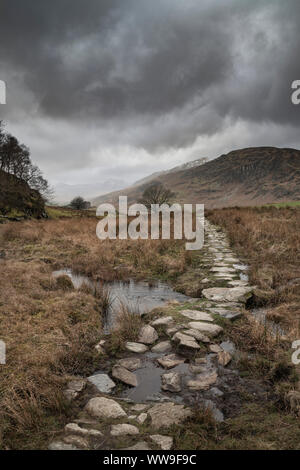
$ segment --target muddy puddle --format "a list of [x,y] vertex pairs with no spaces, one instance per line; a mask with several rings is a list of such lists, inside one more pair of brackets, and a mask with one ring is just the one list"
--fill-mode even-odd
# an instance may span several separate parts
[[175,291],[166,283],[159,281],[150,284],[144,281],[136,281],[132,279],[128,281],[116,281],[100,283],[92,280],[88,277],[83,275],[73,273],[71,269],[63,269],[52,272],[54,277],[66,275],[72,280],[73,284],[76,289],[80,288],[84,284],[96,289],[104,287],[110,291],[111,305],[105,319],[104,329],[107,334],[114,325],[118,313],[122,305],[126,306],[132,311],[138,314],[148,313],[153,309],[164,305],[165,301],[176,300],[180,302],[187,302],[196,300]]

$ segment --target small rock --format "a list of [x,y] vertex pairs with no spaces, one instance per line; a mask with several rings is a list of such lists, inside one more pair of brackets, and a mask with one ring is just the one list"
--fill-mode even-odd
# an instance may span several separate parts
[[166,391],[175,392],[180,392],[181,390],[181,379],[180,374],[175,372],[170,372],[172,373],[163,374],[161,377],[162,383],[161,388]]
[[143,411],[148,408],[149,408],[149,405],[143,404],[137,404],[132,407],[131,406],[131,411],[138,412]]
[[117,361],[117,364],[126,369],[130,371],[134,371],[140,368],[141,368],[142,364],[141,360],[138,358],[134,358],[134,357],[132,358],[124,358]]
[[146,420],[148,416],[147,413],[142,413],[137,417],[137,421],[141,424],[143,424]]
[[225,367],[225,366],[229,364],[232,359],[231,355],[228,352],[221,350],[221,352],[218,352],[218,360],[219,364]]
[[132,342],[126,342],[125,347],[127,350],[136,353],[145,353],[148,349],[148,347],[143,344]]
[[107,374],[95,374],[97,375],[89,376],[87,380],[97,387],[96,388],[100,391],[100,392],[109,394],[116,385],[110,378]]
[[165,450],[169,450],[172,448],[173,444],[173,438],[168,436],[158,435],[150,435],[151,440],[155,442],[155,443],[159,445],[160,449]]
[[66,389],[63,393],[67,400],[71,401],[77,397],[79,393],[73,390]]
[[205,400],[204,403],[204,409],[208,409],[211,411],[212,415],[216,422],[223,422],[224,420],[224,416],[222,412],[218,409],[213,401],[209,400]]
[[216,344],[212,344],[209,346],[209,350],[213,353],[217,353],[216,354],[220,352],[222,352],[222,348],[218,345]]
[[200,330],[198,331],[204,332],[213,337],[218,335],[219,334],[223,331],[223,328],[221,326],[213,324],[206,323],[204,322],[191,322],[188,324],[190,328]]
[[166,331],[166,333],[170,336],[171,336],[175,333],[181,329],[185,327],[185,325],[176,325],[169,327]]
[[154,326],[162,326],[169,325],[173,320],[174,319],[170,316],[166,316],[168,317],[162,317],[155,320],[151,322],[151,325]]
[[135,435],[139,434],[139,430],[136,426],[129,424],[117,424],[111,426],[111,435],[116,437],[121,436],[131,435]]
[[65,426],[65,432],[68,433],[72,434],[76,434],[80,436],[85,436],[100,437],[104,435],[99,431],[94,429],[88,429],[82,428],[75,423],[70,423]]
[[63,438],[63,439],[65,443],[70,445],[75,446],[80,449],[88,449],[89,447],[88,441],[82,437],[74,435],[70,435]]
[[138,383],[136,377],[133,373],[121,366],[117,365],[113,367],[112,372],[112,376],[122,382],[126,384],[131,386],[136,387]]
[[192,415],[191,410],[187,408],[183,405],[177,405],[172,402],[166,403],[160,403],[153,406],[148,412],[151,418],[152,427],[156,429],[164,428],[168,428],[174,424],[178,424],[183,421],[187,418]]
[[182,315],[192,320],[199,321],[204,321],[213,322],[213,319],[211,315],[207,313],[198,311],[196,310],[184,310],[180,312]]
[[80,450],[74,445],[65,443],[61,441],[55,441],[51,443],[48,448],[50,450],[56,451],[63,450]]
[[212,387],[210,390],[210,394],[216,397],[222,397],[224,394],[221,390],[216,387]]
[[116,401],[102,397],[96,397],[89,400],[85,408],[90,415],[99,418],[110,418],[115,419],[127,416],[125,412],[122,408]]
[[163,367],[167,369],[173,368],[174,367],[185,362],[185,360],[180,358],[175,354],[171,354],[171,355],[164,356],[162,357],[157,359],[157,362]]
[[207,363],[207,359],[204,357],[200,357],[202,358],[195,358],[194,362],[196,362],[194,363],[198,365],[201,364],[205,364]]
[[128,448],[122,449],[123,450],[128,450],[132,451],[139,450],[151,450],[148,444],[144,441],[141,441],[136,444]]
[[172,345],[170,341],[164,341],[160,342],[152,347],[151,351],[155,353],[164,353],[172,350]]
[[152,344],[158,339],[158,335],[156,331],[153,327],[149,325],[146,325],[142,327],[139,334],[138,342],[145,344]]
[[200,347],[193,337],[184,334],[180,332],[178,332],[172,337],[173,341],[179,341],[180,346],[183,346],[192,349],[200,349]]

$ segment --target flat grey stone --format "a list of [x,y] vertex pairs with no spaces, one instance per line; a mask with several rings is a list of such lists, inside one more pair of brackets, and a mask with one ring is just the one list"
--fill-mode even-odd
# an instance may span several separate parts
[[72,444],[68,444],[61,441],[55,441],[51,443],[48,448],[50,450],[56,451],[65,450],[79,450],[76,446]]
[[138,383],[137,381],[137,377],[131,372],[123,367],[118,365],[115,365],[112,370],[112,376],[118,380],[126,384],[131,386],[136,387]]
[[172,345],[170,341],[164,341],[160,342],[152,347],[151,351],[155,353],[163,353],[168,352],[172,350]]
[[140,343],[132,342],[126,342],[125,347],[127,350],[132,352],[139,353],[141,354],[146,352],[148,349],[149,348],[145,345]]
[[165,450],[169,450],[172,448],[173,444],[173,438],[168,436],[158,435],[150,435],[150,439],[156,444],[158,445],[160,449]]
[[174,367],[185,362],[185,360],[179,357],[175,354],[171,354],[171,355],[164,356],[160,358],[157,359],[157,362],[163,367],[167,369],[173,368]]
[[151,322],[151,325],[154,326],[163,326],[168,325],[173,321],[173,317],[169,316],[165,316],[167,317],[162,317],[155,320]]
[[205,335],[198,330],[194,329],[190,329],[186,330],[182,330],[184,331],[182,333],[186,335],[191,336],[197,340],[202,342],[205,343],[210,343],[210,339]]
[[121,450],[129,450],[133,451],[140,450],[151,450],[148,444],[144,441],[141,441],[130,447]]
[[233,356],[235,354],[236,350],[234,343],[229,341],[225,341],[220,344],[220,346],[223,350],[227,352]]
[[192,320],[199,321],[204,321],[213,322],[213,318],[212,317],[209,313],[197,311],[198,310],[184,310],[179,312],[186,317]]
[[217,287],[215,288],[204,289],[202,292],[203,296],[209,300],[217,301],[221,301],[246,302],[250,295],[252,291],[252,287],[239,287],[225,288]]
[[116,385],[110,378],[107,374],[97,374],[90,376],[87,380],[93,384],[94,385],[95,385],[98,390],[103,393],[109,394]]
[[216,383],[218,376],[216,372],[217,371],[212,371],[208,372],[205,372],[201,374],[197,375],[196,379],[190,380],[187,383],[187,385],[190,390],[197,391],[202,391],[207,390],[211,387],[210,386]]
[[100,437],[104,435],[99,431],[100,430],[82,428],[76,423],[70,423],[65,426],[65,431],[66,433],[78,435],[84,437]]
[[83,379],[75,379],[69,382],[68,383],[67,388],[74,391],[79,392],[83,391],[86,386],[86,381]]
[[204,403],[204,407],[205,409],[209,409],[211,411],[212,415],[216,422],[223,422],[224,420],[224,416],[222,412],[218,409],[213,401],[209,400],[205,400]]
[[219,334],[223,331],[223,328],[218,325],[206,323],[204,322],[191,322],[187,325],[192,329],[195,329],[208,334],[208,335],[213,337],[218,335]]
[[117,361],[117,364],[126,369],[130,371],[133,371],[138,369],[141,368],[142,364],[141,359],[133,357],[128,357],[130,358],[124,358]]
[[150,415],[152,427],[155,429],[168,428],[174,424],[178,424],[183,421],[187,418],[192,415],[191,410],[183,405],[178,405],[171,402],[166,403],[160,403],[155,405],[149,409],[148,414]]
[[196,349],[200,349],[199,345],[192,336],[186,335],[180,332],[178,332],[172,337],[173,341],[178,341],[181,347],[182,346],[188,348],[198,350]]

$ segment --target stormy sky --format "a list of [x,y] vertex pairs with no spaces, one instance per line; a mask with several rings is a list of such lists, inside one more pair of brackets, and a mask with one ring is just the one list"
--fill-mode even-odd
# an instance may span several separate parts
[[6,122],[6,128],[31,148],[32,158],[41,168],[51,183],[97,183],[112,178],[122,180],[129,184],[151,172],[172,167],[203,156],[212,158],[236,148],[264,145],[300,148],[300,108],[291,104],[291,82],[300,78],[300,36],[299,32],[300,0],[48,0],[0,0],[0,79],[7,83],[7,105],[0,105],[0,118]]

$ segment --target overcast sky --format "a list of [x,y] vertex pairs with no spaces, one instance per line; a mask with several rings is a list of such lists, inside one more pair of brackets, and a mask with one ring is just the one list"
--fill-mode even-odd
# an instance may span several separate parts
[[7,82],[7,105],[0,105],[0,116],[7,124],[6,128],[32,149],[32,157],[52,183],[96,183],[113,177],[130,183],[154,171],[166,169],[203,156],[212,158],[236,148],[264,145],[300,148],[300,108],[291,104],[291,82],[300,78],[300,4],[298,0],[47,0],[0,0],[0,78]]

